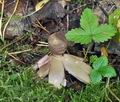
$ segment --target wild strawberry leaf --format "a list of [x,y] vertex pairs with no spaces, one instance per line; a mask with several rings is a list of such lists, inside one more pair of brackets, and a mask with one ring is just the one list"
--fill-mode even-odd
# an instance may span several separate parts
[[106,56],[103,56],[94,61],[92,66],[93,66],[94,69],[99,69],[101,67],[107,66],[108,64],[108,60]]
[[86,8],[83,13],[80,20],[81,24],[80,22],[81,28],[72,29],[72,30],[67,32],[66,37],[69,41],[73,41],[77,43],[86,44],[88,44],[92,42],[92,41],[96,42],[100,43],[98,42],[103,42],[109,40],[107,39],[111,39],[111,37],[115,35],[116,31],[116,29],[111,25],[106,24],[102,25],[98,25],[98,21],[96,16],[93,14],[91,9]]
[[92,55],[91,57],[90,55],[90,64],[94,63],[98,58],[96,55]]
[[95,83],[99,83],[102,79],[102,75],[97,71],[99,70],[93,69],[91,72],[90,76],[92,83],[97,84]]
[[92,29],[96,28],[98,25],[98,20],[97,16],[96,16],[93,14],[91,9],[86,8],[82,14],[80,21],[80,24],[83,29],[88,32],[91,32],[92,34],[93,30]]
[[120,18],[120,10],[118,9],[116,10],[111,14],[109,16],[109,23],[115,26],[117,26],[117,23]]
[[113,67],[109,66],[104,66],[106,67],[102,67],[99,69],[99,73],[100,72],[102,76],[107,77],[111,78],[109,77],[115,77],[116,75],[115,69]]
[[100,43],[98,42],[103,42],[109,40],[107,39],[111,39],[111,37],[115,35],[116,31],[116,29],[111,25],[104,24],[103,26],[103,24],[99,26],[95,29],[94,30],[94,34],[93,39],[94,41]]
[[92,36],[91,38],[90,34],[79,28],[74,28],[76,29],[72,29],[72,30],[67,32],[66,36],[67,40],[72,41],[74,41],[76,43],[88,44],[88,43],[92,42]]
[[119,9],[115,10],[112,14],[109,15],[109,24],[111,24],[117,28],[118,30],[118,31],[113,39],[115,41],[119,43],[120,41],[120,22],[119,24],[120,20],[120,10]]
[[95,61],[93,61],[93,65],[92,63],[93,68],[90,74],[90,76],[92,83],[96,84],[97,83],[101,81],[103,77],[107,77],[110,78],[116,76],[116,73],[114,68],[108,65],[108,58],[106,56],[102,56],[100,57],[95,59]]

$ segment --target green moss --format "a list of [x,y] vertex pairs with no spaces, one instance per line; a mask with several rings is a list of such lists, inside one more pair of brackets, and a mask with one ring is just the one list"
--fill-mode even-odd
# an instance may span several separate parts
[[[32,46],[28,46],[28,44],[21,44],[14,43],[4,49],[5,50],[0,51],[0,102],[110,102],[108,101],[108,97],[113,101],[113,102],[117,102],[115,98],[108,92],[107,91],[108,96],[107,95],[106,97],[105,83],[101,83],[97,85],[90,85],[86,86],[80,91],[75,91],[74,88],[63,88],[59,90],[58,90],[51,85],[47,82],[43,80],[38,79],[36,76],[36,74],[32,69],[30,64],[26,65],[27,64],[20,64],[22,65],[17,64],[9,58],[9,56],[5,53],[8,52],[12,52],[25,50],[31,48],[32,48]],[[24,53],[14,56],[21,60],[23,55],[25,59],[29,58],[31,62],[37,57],[38,58],[39,58],[45,55],[48,51],[48,49],[43,47],[37,47],[36,50],[33,50],[29,52]],[[111,82],[110,87],[115,94],[120,98],[120,82],[114,82],[114,84],[112,83]],[[7,43],[3,46],[2,44],[0,47],[1,50],[3,47],[8,45],[10,43]],[[32,63],[31,63],[32,65],[34,64]]]
[[[37,79],[36,76],[31,67],[27,66],[29,67],[22,66],[10,65],[6,67],[3,67],[0,71],[0,102],[49,102],[47,101],[52,102],[104,102],[105,98],[107,101],[107,99],[104,93],[105,92],[104,87],[105,89],[105,84],[91,85],[86,86],[85,89],[80,90],[82,91],[77,92],[72,88],[63,88],[59,90],[55,89],[52,85],[48,84],[46,81]],[[118,96],[120,96],[120,83],[118,82],[116,82],[116,83],[110,86],[114,93]],[[111,97],[111,94],[109,94],[112,100],[114,100],[115,99]],[[18,71],[14,69],[18,69],[19,67],[19,71]],[[102,100],[104,101],[101,101]]]

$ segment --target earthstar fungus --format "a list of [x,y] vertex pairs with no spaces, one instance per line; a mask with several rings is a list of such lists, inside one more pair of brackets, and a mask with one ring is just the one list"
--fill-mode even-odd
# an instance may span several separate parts
[[83,58],[80,58],[76,56],[68,54],[64,54],[67,46],[67,42],[65,38],[64,34],[63,34],[59,32],[57,33],[55,33],[51,35],[50,36],[48,39],[49,48],[52,53],[52,55],[46,55],[42,58],[36,63],[35,68],[38,69],[37,73],[40,78],[43,78],[47,76],[48,74],[48,79],[49,83],[53,84],[55,87],[60,88],[63,86],[66,86],[65,71],[65,70],[69,72],[68,73],[72,75],[80,81],[86,84],[90,83],[90,79],[89,75],[91,70],[91,67],[87,64],[84,62],[83,63]]

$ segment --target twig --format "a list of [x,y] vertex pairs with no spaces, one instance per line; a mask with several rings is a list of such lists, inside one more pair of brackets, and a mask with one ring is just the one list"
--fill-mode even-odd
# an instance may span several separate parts
[[26,64],[24,62],[16,58],[14,55],[26,52],[33,50],[31,49],[27,49],[29,50],[20,51],[8,53],[7,54],[15,60],[23,64]]
[[38,22],[38,27],[42,29],[48,33],[49,34],[51,33],[44,27],[43,26],[37,18],[36,17],[37,24]]
[[24,37],[25,36],[22,37],[16,41],[14,41],[8,44],[1,49],[0,50],[1,51],[15,43],[22,40]]
[[98,5],[101,10],[108,19],[108,14],[104,8],[102,6],[99,1],[100,0],[95,0],[95,1]]
[[37,46],[44,47],[48,47],[48,45],[41,44],[37,44]]
[[2,22],[4,9],[4,0],[3,0],[2,5],[1,13],[0,22],[0,36],[2,40]]
[[[15,13],[19,3],[19,0],[17,0],[14,10],[12,14],[9,18],[7,22],[4,27],[2,37],[3,42],[4,40],[4,38],[6,29],[12,18]],[[3,0],[3,1],[4,1],[5,0]]]
[[[67,17],[67,32],[69,29],[69,15],[68,13],[66,19]],[[69,4],[67,7],[67,11],[69,11]]]
[[11,55],[15,54],[14,55],[27,52],[31,51],[33,49],[27,49],[29,50],[20,51],[12,52],[7,54],[13,54]]
[[[82,8],[80,7],[84,7],[88,5],[89,4],[85,4],[83,5],[82,5],[69,11],[68,14],[69,14],[76,10]],[[91,3],[90,2],[90,4],[91,4]]]
[[44,47],[48,47],[49,46],[48,43],[40,41],[38,42],[41,44],[37,44],[37,46]]
[[37,41],[41,44],[45,44],[48,45],[48,43],[40,41]]
[[18,59],[14,56],[13,55],[8,53],[8,55],[14,59],[15,60],[23,64],[26,64],[24,62]]
[[39,11],[33,11],[33,12],[22,17],[23,18],[25,19],[26,18],[36,13],[37,12]]

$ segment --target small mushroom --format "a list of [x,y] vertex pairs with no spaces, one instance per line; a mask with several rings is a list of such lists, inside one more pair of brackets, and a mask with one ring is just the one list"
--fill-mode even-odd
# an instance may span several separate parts
[[48,39],[49,48],[52,53],[55,54],[59,55],[64,54],[65,51],[67,46],[67,40],[65,38],[64,34],[62,32],[59,32],[55,33],[51,35],[50,36]]

